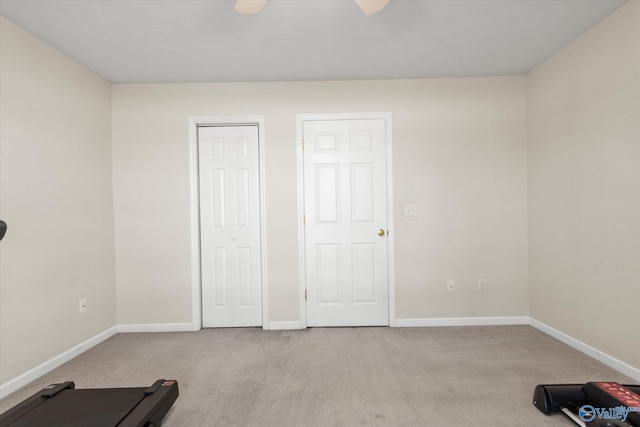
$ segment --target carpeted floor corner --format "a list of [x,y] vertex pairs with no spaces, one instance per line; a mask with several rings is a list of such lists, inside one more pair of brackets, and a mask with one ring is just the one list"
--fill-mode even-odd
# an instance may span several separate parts
[[562,415],[548,417],[537,411],[531,402],[534,386],[543,383],[582,383],[599,379],[633,384],[632,380],[529,326],[475,326],[470,327],[398,328],[314,328],[296,331],[264,331],[260,329],[208,329],[197,332],[132,334],[119,334],[0,401],[1,413],[48,384],[72,380],[80,388],[115,387],[138,387],[150,385],[158,378],[179,380],[180,396],[163,422],[165,427],[252,426],[536,426],[572,426]]

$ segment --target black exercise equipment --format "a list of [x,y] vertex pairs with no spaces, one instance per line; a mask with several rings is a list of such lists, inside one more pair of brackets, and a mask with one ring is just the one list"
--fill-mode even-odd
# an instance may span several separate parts
[[613,382],[591,382],[584,384],[537,385],[534,391],[533,403],[540,411],[547,415],[562,412],[580,426],[597,427],[640,427],[640,385],[623,385]]
[[74,382],[68,382],[50,385],[15,406],[0,416],[0,427],[50,427],[54,426],[77,427],[159,427],[163,419],[179,395],[177,381],[159,379],[151,387],[128,388],[76,389]]

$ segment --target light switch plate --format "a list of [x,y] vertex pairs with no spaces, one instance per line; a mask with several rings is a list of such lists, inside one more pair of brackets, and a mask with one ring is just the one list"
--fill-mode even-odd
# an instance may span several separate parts
[[417,216],[417,208],[416,204],[405,204],[404,207],[404,216],[408,217],[411,216]]

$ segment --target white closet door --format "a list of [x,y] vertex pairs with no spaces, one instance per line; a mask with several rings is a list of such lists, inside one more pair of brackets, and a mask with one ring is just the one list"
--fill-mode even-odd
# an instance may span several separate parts
[[364,326],[389,324],[388,260],[385,119],[368,120],[323,120],[305,121],[303,125],[304,143],[305,256],[306,260],[307,326]]
[[260,226],[260,211],[258,126],[229,126],[225,127],[198,127],[200,195],[201,261],[202,271],[202,311],[204,327],[233,327],[262,326]]

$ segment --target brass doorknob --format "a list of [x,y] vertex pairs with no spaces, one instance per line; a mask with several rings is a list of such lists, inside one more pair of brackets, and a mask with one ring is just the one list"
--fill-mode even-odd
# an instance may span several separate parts
[[378,233],[376,233],[380,236],[384,236],[385,234],[385,230],[383,229],[379,229]]

